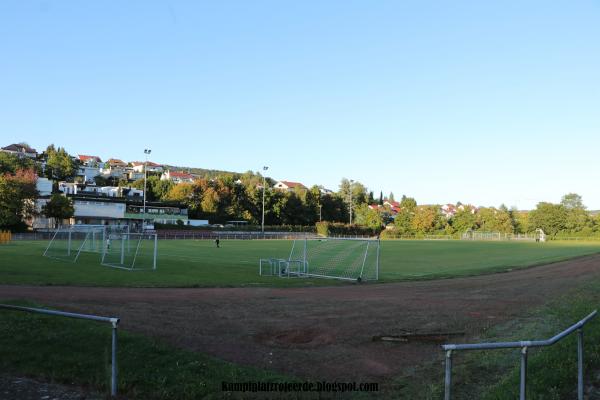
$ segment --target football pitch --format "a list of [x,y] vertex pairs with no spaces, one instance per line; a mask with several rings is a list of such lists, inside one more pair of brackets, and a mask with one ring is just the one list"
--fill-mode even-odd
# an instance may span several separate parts
[[[275,286],[280,287],[338,285],[347,283],[326,279],[283,278],[258,276],[258,262],[260,258],[288,258],[293,241],[285,240],[222,240],[220,248],[216,248],[214,242],[206,240],[161,240],[158,249],[158,269],[154,271],[126,271],[100,266],[99,253],[82,253],[78,261],[73,263],[42,257],[47,241],[17,241],[0,246],[0,284],[65,285],[124,287],[214,287]],[[545,243],[446,241],[381,241],[380,282],[444,278],[492,273],[550,263],[600,252],[600,242],[549,242]]]

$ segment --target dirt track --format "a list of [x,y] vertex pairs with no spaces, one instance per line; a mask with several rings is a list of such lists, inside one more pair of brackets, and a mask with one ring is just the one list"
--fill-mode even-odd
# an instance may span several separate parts
[[286,372],[300,377],[350,381],[384,381],[403,372],[407,368],[442,355],[438,344],[426,340],[404,343],[387,343],[372,340],[373,336],[456,331],[465,331],[465,336],[455,337],[452,341],[463,341],[475,336],[488,326],[516,317],[523,312],[594,278],[600,277],[600,255],[506,273],[475,277],[432,281],[311,288],[280,289],[260,288],[196,289],[151,289],[0,286],[0,299],[30,299],[65,310],[121,316],[123,328],[163,338],[180,347],[203,352],[234,362]]

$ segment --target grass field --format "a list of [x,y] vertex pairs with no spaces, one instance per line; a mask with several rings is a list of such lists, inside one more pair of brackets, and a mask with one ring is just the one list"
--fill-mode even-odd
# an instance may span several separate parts
[[[104,267],[99,264],[99,255],[94,253],[83,253],[76,264],[42,257],[47,241],[16,241],[9,244],[0,245],[0,284],[69,285],[103,286],[160,287],[295,286],[344,284],[335,280],[262,277],[258,276],[258,259],[272,257],[287,258],[291,247],[291,241],[281,240],[257,241],[231,240],[222,242],[222,248],[215,248],[213,241],[187,240],[159,241],[158,270],[132,272]],[[381,246],[380,282],[441,278],[497,272],[549,263],[600,252],[600,242],[559,242],[537,243],[445,241],[382,241]]]

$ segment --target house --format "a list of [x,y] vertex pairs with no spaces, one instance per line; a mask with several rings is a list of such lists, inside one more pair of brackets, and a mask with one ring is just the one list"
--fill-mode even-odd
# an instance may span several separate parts
[[102,162],[102,161],[99,156],[82,155],[78,155],[78,159],[81,164],[86,166],[95,167],[103,167]]
[[150,161],[146,162],[136,161],[131,163],[132,165],[132,169],[136,172],[144,173],[144,165],[148,166],[147,167],[147,171],[149,172],[153,172],[162,173],[164,169],[162,165]]
[[440,207],[440,210],[443,215],[448,219],[452,218],[458,211],[457,207],[455,205],[451,204],[445,204]]
[[129,165],[123,161],[119,159],[115,159],[111,158],[106,161],[105,166],[106,164],[110,167],[126,168]]
[[16,155],[19,157],[26,157],[34,159],[37,157],[37,151],[25,144],[12,144],[1,148],[0,151]]
[[319,185],[319,190],[322,196],[323,195],[332,195],[334,193],[333,190],[325,188],[326,187],[320,186]]
[[167,171],[163,173],[162,174],[160,179],[163,180],[170,180],[176,184],[183,183],[192,183],[194,180],[194,176],[188,173],[177,171]]
[[400,203],[396,201],[384,200],[383,205],[385,206],[383,207],[388,207],[391,211],[392,214],[396,214],[401,211],[401,207]]
[[76,176],[81,177],[81,179],[84,184],[91,183],[95,183],[94,177],[101,175],[100,168],[94,166],[80,165],[77,170]]
[[53,181],[44,177],[38,177],[36,181],[36,189],[38,192],[40,196],[47,196],[51,195],[53,186]]
[[288,191],[293,191],[296,189],[308,190],[307,189],[303,184],[298,182],[284,181],[278,181],[273,187],[274,189]]

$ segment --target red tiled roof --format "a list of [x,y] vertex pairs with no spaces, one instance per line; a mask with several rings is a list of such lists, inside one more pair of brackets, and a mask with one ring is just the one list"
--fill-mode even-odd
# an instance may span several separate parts
[[175,171],[169,171],[169,175],[172,179],[174,177],[186,179],[193,179],[193,175],[190,174],[185,172]]
[[297,182],[285,181],[281,181],[281,182],[290,188],[299,187],[304,188],[305,186],[301,183]]
[[84,161],[93,160],[98,162],[102,162],[102,161],[98,156],[82,155],[78,155],[78,157],[80,161]]

